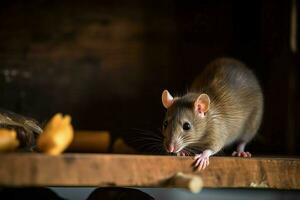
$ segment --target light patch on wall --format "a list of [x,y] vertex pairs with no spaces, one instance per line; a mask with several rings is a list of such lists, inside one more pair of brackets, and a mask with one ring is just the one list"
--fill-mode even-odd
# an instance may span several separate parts
[[18,78],[25,79],[30,79],[32,75],[31,72],[27,71],[23,71],[16,69],[3,69],[1,73],[4,77],[5,82],[8,83],[12,82],[13,81]]

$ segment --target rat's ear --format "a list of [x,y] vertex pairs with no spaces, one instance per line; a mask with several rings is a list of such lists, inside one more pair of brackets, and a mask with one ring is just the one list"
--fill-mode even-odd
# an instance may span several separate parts
[[172,96],[168,91],[169,90],[164,90],[162,94],[162,102],[163,106],[167,109],[173,104],[174,100],[174,98]]
[[204,115],[209,109],[210,103],[210,99],[208,95],[203,93],[203,94],[200,95],[197,99],[194,104],[194,106],[196,113],[197,113],[202,117],[204,117]]

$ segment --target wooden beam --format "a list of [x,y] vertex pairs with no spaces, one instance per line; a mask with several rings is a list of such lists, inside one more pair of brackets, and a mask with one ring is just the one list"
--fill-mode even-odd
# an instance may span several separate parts
[[284,189],[300,189],[300,159],[280,158],[253,158],[249,159],[225,157],[212,157],[208,168],[201,172],[193,172],[191,165],[194,160],[190,157],[160,156],[130,155],[94,154],[65,154],[58,156],[48,156],[43,154],[27,153],[11,153],[9,154],[0,154],[0,186],[128,186],[151,187],[161,187],[170,178],[179,172],[186,174],[196,174],[201,176],[203,181],[204,187],[215,188],[223,187],[228,188],[260,187]]

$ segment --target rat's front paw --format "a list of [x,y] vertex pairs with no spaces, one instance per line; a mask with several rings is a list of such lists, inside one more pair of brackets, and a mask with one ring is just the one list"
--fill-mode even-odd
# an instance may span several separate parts
[[195,162],[194,160],[194,165],[195,169],[202,170],[204,170],[209,164],[209,156],[202,153],[203,154],[197,154],[194,158]]

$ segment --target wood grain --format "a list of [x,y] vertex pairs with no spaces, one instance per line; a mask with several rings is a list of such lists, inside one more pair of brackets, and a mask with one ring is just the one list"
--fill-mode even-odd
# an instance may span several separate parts
[[[0,186],[128,186],[151,187],[162,187],[166,181],[178,172],[189,174],[194,174],[191,164],[194,160],[190,157],[160,156],[96,154],[64,154],[60,156],[49,156],[41,154],[29,154],[12,153],[10,154],[0,154]],[[226,157],[212,157],[209,167],[205,171],[194,173],[201,176],[205,187],[213,188],[226,187],[230,188],[259,187],[283,189],[300,189],[300,159],[278,158],[256,158],[246,159]]]

